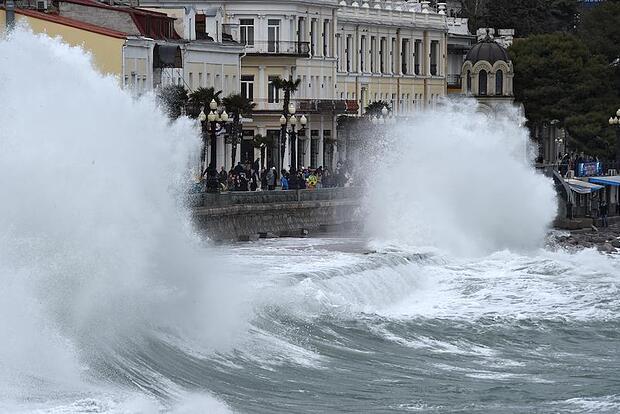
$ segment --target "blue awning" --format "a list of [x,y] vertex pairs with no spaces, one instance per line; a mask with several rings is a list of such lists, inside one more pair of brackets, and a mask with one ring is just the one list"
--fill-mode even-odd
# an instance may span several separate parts
[[572,191],[582,194],[587,194],[604,188],[603,186],[580,180],[574,179],[565,179],[566,183],[568,184]]
[[593,183],[612,186],[620,186],[620,176],[600,176],[596,177],[590,177],[589,180],[592,184]]

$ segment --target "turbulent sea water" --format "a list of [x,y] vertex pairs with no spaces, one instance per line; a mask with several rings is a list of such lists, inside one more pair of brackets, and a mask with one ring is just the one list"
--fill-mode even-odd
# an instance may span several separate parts
[[117,87],[115,79],[100,77],[82,51],[20,28],[0,43],[0,126],[0,413],[324,413],[337,412],[620,413],[620,259],[591,250],[573,253],[542,246],[555,207],[551,183],[531,170],[517,113],[496,120],[477,113],[468,102],[448,106],[395,130],[398,151],[391,145],[372,149],[390,168],[372,168],[372,189],[364,203],[369,219],[365,236],[262,240],[243,244],[215,245],[195,235],[181,202],[188,166],[199,147],[195,126],[187,119],[168,125],[151,98],[134,99]]

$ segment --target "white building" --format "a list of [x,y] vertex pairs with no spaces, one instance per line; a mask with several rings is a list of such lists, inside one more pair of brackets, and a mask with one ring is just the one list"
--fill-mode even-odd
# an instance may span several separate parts
[[447,85],[449,94],[460,94],[462,91],[462,84],[461,71],[466,55],[476,41],[476,36],[469,33],[468,26],[468,19],[457,17],[447,17],[448,29],[447,74]]
[[443,3],[438,14],[429,8],[429,2],[415,3],[393,3],[389,0],[370,2],[363,0],[360,5],[357,1],[347,2],[343,0],[339,12],[337,42],[339,51],[338,70],[338,92],[340,99],[351,99],[359,101],[359,114],[369,102],[381,100],[389,102],[394,113],[403,114],[416,111],[428,106],[435,106],[439,97],[446,95],[447,33],[445,11]]
[[[431,8],[428,1],[393,2],[389,0],[372,1],[328,0],[258,2],[243,0],[216,2],[200,0],[145,0],[141,5],[161,10],[174,10],[177,31],[188,37],[210,37],[217,41],[231,39],[245,46],[238,83],[241,92],[257,104],[252,119],[244,124],[244,138],[238,160],[255,160],[260,152],[252,146],[252,137],[257,134],[272,138],[266,156],[268,165],[289,167],[290,151],[286,151],[282,164],[280,158],[281,127],[279,121],[283,104],[283,92],[275,89],[271,81],[276,77],[300,80],[299,90],[291,97],[298,114],[306,114],[308,125],[298,141],[297,166],[334,166],[337,160],[345,157],[343,145],[339,149],[336,125],[337,117],[342,114],[361,115],[365,106],[374,100],[388,100],[398,115],[434,105],[439,98],[446,95],[447,27],[444,4],[440,3],[437,10]],[[202,77],[203,82],[217,89],[222,79]]]

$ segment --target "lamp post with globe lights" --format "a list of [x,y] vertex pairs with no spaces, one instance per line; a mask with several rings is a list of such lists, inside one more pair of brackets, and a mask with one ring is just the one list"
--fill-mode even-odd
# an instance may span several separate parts
[[[206,118],[209,124],[210,140],[210,145],[211,149],[210,156],[210,162],[207,171],[207,192],[219,192],[219,182],[217,176],[217,169],[216,165],[217,161],[217,135],[225,129],[225,125],[229,119],[228,115],[225,109],[220,112],[216,101],[212,99],[209,106],[210,107],[210,111]],[[201,114],[199,115],[199,119],[204,118],[204,113],[201,109]]]
[[282,130],[282,152],[281,156],[282,160],[282,166],[281,170],[284,169],[284,165],[285,143],[287,139],[290,139],[291,154],[289,188],[291,189],[299,189],[299,184],[297,178],[297,164],[296,144],[298,131],[295,130],[299,121],[300,127],[300,132],[304,130],[307,123],[307,119],[304,114],[299,119],[295,116],[296,110],[294,103],[289,103],[287,110],[287,115],[282,114],[280,118],[280,122]]
[[620,171],[620,108],[616,112],[615,116],[610,117],[608,123],[609,121],[610,126],[615,127],[616,129],[616,169]]
[[201,179],[207,171],[205,163],[206,163],[207,143],[207,131],[206,124],[207,116],[204,111],[204,107],[201,107],[201,109],[197,119],[200,122],[201,128],[202,147],[200,165]]
[[391,124],[395,122],[395,118],[392,116],[387,116],[389,115],[389,111],[387,107],[383,106],[381,110],[381,115],[379,116],[373,115],[370,119],[373,125],[378,125]]

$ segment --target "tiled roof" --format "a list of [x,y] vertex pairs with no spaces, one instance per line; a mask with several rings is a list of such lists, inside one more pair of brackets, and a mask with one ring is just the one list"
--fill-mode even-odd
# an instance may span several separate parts
[[[44,20],[63,25],[99,34],[120,39],[126,39],[127,34],[122,32],[102,27],[76,20],[60,16],[56,14],[40,12],[34,10],[18,8],[14,10],[16,14],[32,17],[37,19]],[[5,7],[0,7],[2,10]]]

